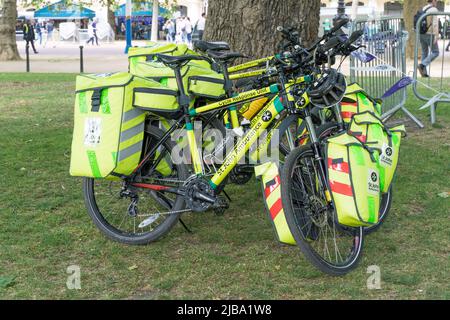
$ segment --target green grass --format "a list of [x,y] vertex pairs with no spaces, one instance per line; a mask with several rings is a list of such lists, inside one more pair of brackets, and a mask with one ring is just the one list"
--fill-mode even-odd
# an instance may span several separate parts
[[[404,140],[396,181],[393,206],[388,220],[380,231],[366,238],[363,258],[358,268],[347,276],[336,278],[324,275],[309,264],[296,247],[283,246],[277,243],[263,207],[259,184],[255,179],[245,186],[235,186],[228,188],[233,201],[224,216],[216,216],[212,213],[189,215],[184,220],[195,233],[189,234],[179,225],[164,239],[151,245],[135,247],[122,245],[105,239],[91,222],[84,207],[80,179],[68,176],[73,115],[74,75],[24,74],[0,74],[0,299],[142,298],[147,299],[172,299],[185,298],[228,299],[239,298],[274,299],[449,299],[450,199],[440,198],[436,194],[450,190],[449,176],[450,170],[450,107],[444,104],[438,111],[438,125],[432,128],[425,112],[416,112],[420,103],[410,95],[407,106],[428,125],[423,131],[409,126],[410,135]],[[68,290],[66,268],[71,265],[79,265],[81,269],[81,290]],[[381,267],[381,290],[367,290],[367,268],[370,264]]]

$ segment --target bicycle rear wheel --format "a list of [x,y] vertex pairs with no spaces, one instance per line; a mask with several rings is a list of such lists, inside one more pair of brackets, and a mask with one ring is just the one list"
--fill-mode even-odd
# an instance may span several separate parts
[[[113,181],[102,179],[84,178],[83,189],[86,207],[91,218],[100,231],[110,239],[123,243],[135,245],[147,244],[157,240],[167,234],[177,222],[181,213],[186,208],[183,196],[129,186],[124,194],[124,180]],[[157,158],[160,163],[156,170],[148,174],[145,169],[136,182],[149,183],[176,187],[188,178],[188,171],[186,165],[172,160],[172,151],[174,144],[167,139],[158,150],[157,155],[146,165],[147,169],[152,166],[152,162]],[[163,137],[163,132],[156,127],[148,126],[145,132],[145,142],[147,150]]]

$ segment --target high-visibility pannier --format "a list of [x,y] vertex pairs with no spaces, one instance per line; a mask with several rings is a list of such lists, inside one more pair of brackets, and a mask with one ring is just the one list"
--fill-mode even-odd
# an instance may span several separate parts
[[296,243],[290,230],[286,220],[282,204],[281,193],[281,185],[279,169],[275,162],[267,162],[263,164],[255,167],[255,176],[261,176],[262,187],[265,206],[267,211],[278,241],[285,244],[295,245]]
[[[189,54],[190,55],[198,55],[196,52],[188,48],[187,44],[164,43],[160,43],[150,42],[147,46],[141,47],[130,47],[128,52],[129,68],[129,72],[132,74],[139,75],[140,71],[138,71],[139,67],[138,62],[143,62],[154,61],[156,58],[156,54],[160,54],[177,56]],[[192,61],[193,64],[206,68],[210,68],[209,62],[200,60]]]
[[379,218],[380,196],[380,184],[378,164],[378,152],[370,149],[362,144],[358,139],[344,132],[326,140],[325,153],[327,161],[327,178],[338,221],[342,225],[354,227],[369,226],[377,223]]
[[359,113],[366,111],[370,111],[378,116],[381,116],[381,100],[370,97],[356,82],[347,86],[346,92],[340,104],[341,114],[344,122],[349,123],[353,115]]
[[225,96],[225,92],[224,88],[225,82],[223,75],[216,73],[211,72],[196,76],[190,76],[187,91],[195,96],[205,97],[207,98],[216,99]]
[[380,151],[379,161],[380,183],[380,188],[382,193],[387,193],[392,182],[397,166],[402,135],[406,134],[404,126],[397,126],[390,129],[373,113],[368,111],[357,114],[353,115],[352,121],[349,126],[348,132],[369,147],[375,148]]
[[148,87],[137,87],[133,89],[133,98],[132,103],[133,107],[139,108],[156,114],[161,115],[167,118],[175,118],[179,116],[181,111],[180,107],[177,101],[178,92],[175,90],[159,85],[160,86]]
[[[185,66],[180,69],[183,80],[183,84],[187,93],[197,96],[217,99],[225,96],[225,83],[223,75],[216,72],[209,68],[205,68],[190,62]],[[158,82],[162,85],[175,90],[178,89],[174,71],[159,61],[147,61],[145,62],[138,62],[132,74],[142,77],[148,78]]]
[[[146,111],[132,107],[133,94],[135,89],[161,87],[159,83],[149,80],[133,76],[127,73],[114,73],[93,75],[87,74],[78,76],[76,80],[76,94],[74,114],[74,126],[70,167],[70,175],[99,178],[114,178],[114,176],[129,175],[137,166],[140,160],[142,150]],[[165,101],[156,101],[152,103],[166,106]]]
[[[129,55],[129,69],[131,74],[151,79],[156,81],[163,85],[172,89],[178,89],[174,71],[156,59],[156,54],[160,53],[175,56],[187,54],[194,55],[199,55],[191,50],[184,44],[154,44],[147,47],[142,47],[130,48]],[[213,70],[208,62],[203,60],[192,60],[181,69],[181,74],[183,78],[183,84],[186,91],[194,96],[218,99],[225,96],[225,91],[224,87],[225,83],[223,75]]]

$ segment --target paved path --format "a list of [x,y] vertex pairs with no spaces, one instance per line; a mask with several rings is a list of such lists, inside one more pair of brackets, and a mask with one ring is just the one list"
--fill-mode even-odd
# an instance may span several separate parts
[[[45,48],[37,44],[36,47],[38,54],[34,54],[30,48],[30,72],[49,72],[78,73],[80,70],[80,51],[78,43],[59,43],[47,43]],[[125,41],[117,41],[113,43],[102,43],[100,46],[84,45],[84,71],[90,73],[99,73],[108,72],[127,71],[128,67],[127,55],[124,53]],[[0,72],[26,72],[25,50],[25,46],[24,42],[19,42],[18,45],[20,54],[23,60],[19,61],[0,62]],[[134,45],[143,45],[146,43],[134,41]]]
[[[30,68],[31,72],[50,72],[77,73],[80,71],[79,54],[79,44],[70,42],[58,42],[54,43],[47,43],[45,48],[37,44],[38,54],[30,53]],[[100,46],[84,45],[84,71],[88,73],[98,73],[124,71],[128,71],[128,63],[126,54],[124,53],[125,41],[116,41],[113,43],[101,43]],[[0,72],[26,72],[25,51],[25,43],[22,41],[18,43],[19,50],[23,60],[19,61],[0,62]],[[432,64],[431,75],[434,77],[440,77],[442,63],[441,56]],[[443,73],[444,77],[450,77],[450,52],[444,52],[444,68]],[[407,66],[407,74],[412,76],[413,66],[413,61],[408,61]],[[349,74],[349,69],[348,60],[347,58],[342,67],[344,73]],[[134,41],[132,45],[145,45],[145,41]],[[440,44],[441,55],[442,55],[442,44]]]

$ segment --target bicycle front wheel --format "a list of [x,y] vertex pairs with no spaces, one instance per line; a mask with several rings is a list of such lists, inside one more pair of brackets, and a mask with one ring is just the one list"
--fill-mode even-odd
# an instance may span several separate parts
[[310,146],[306,146],[294,149],[287,158],[282,170],[281,181],[282,202],[287,222],[297,244],[304,255],[313,265],[323,272],[335,276],[346,274],[356,267],[362,252],[364,231],[362,227],[358,228],[347,228],[340,225],[336,222],[334,209],[328,203],[323,192],[319,186],[319,165]]

